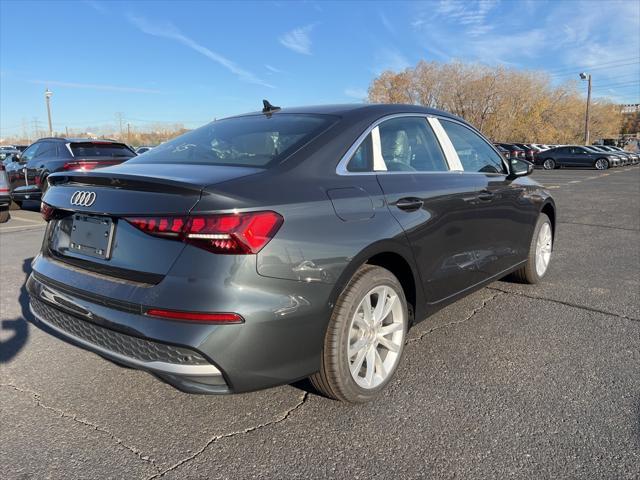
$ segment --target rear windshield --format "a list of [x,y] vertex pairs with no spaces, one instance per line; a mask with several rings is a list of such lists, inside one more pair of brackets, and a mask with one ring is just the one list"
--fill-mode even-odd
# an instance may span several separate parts
[[74,157],[106,157],[110,158],[123,157],[132,157],[135,155],[125,144],[90,142],[83,142],[81,143],[71,143],[70,147]]
[[183,163],[232,166],[259,167],[265,168],[282,160],[325,130],[337,120],[335,116],[300,114],[278,114],[272,115],[257,115],[232,118],[216,121],[180,136],[155,148],[131,161],[137,163]]

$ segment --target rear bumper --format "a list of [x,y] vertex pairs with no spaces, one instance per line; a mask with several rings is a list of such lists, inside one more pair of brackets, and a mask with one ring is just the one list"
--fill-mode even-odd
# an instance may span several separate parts
[[37,325],[56,337],[97,354],[118,364],[152,373],[181,390],[191,393],[228,393],[229,389],[220,370],[197,352],[183,347],[179,347],[136,337],[102,327],[75,313],[65,310],[75,304],[67,296],[55,291],[30,277],[27,286],[31,298],[29,307]]
[[[242,305],[235,302],[233,309],[221,303],[219,311],[234,311],[244,317],[246,323],[226,325],[167,320],[142,315],[143,306],[125,302],[120,298],[101,296],[110,291],[103,280],[39,256],[33,263],[34,270],[27,283],[31,308],[37,325],[53,335],[123,365],[149,372],[181,390],[192,393],[226,393],[251,391],[288,383],[304,378],[318,370],[325,329],[331,312],[329,300],[333,285],[272,279],[255,275],[256,280],[265,284],[260,290],[245,288]],[[172,284],[173,293],[183,297],[185,311],[198,301],[188,296],[187,291],[192,283],[187,278],[184,291],[180,285]],[[194,357],[189,361],[178,361],[175,355],[160,355],[157,359],[139,353],[151,350],[156,354],[168,351]],[[234,293],[222,282],[213,286],[231,299]],[[80,274],[84,281],[82,285],[71,286]]]

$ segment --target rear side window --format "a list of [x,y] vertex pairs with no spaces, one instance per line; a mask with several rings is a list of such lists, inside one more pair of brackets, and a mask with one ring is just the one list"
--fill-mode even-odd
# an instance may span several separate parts
[[80,143],[71,143],[70,148],[74,157],[106,157],[110,158],[123,157],[133,157],[134,154],[126,145],[114,143],[86,142]]
[[372,143],[371,134],[369,134],[354,153],[347,166],[347,171],[352,172],[369,172],[373,170],[373,164]]
[[337,117],[325,115],[297,114],[275,114],[273,115],[256,115],[230,118],[214,122],[180,136],[155,148],[132,160],[135,163],[184,163],[214,165],[257,167],[268,167],[281,161],[335,123]]
[[449,137],[456,151],[464,170],[470,172],[495,173],[504,173],[504,165],[500,156],[482,137],[470,129],[460,124],[451,121],[441,120],[441,124]]
[[425,119],[421,117],[401,117],[383,122],[379,127],[382,156],[388,171],[415,171],[419,172],[440,171],[447,171],[448,167],[443,153],[435,135]]

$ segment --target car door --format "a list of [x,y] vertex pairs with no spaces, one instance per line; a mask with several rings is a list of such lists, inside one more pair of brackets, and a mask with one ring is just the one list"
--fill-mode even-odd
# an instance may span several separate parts
[[40,148],[41,143],[37,142],[28,147],[22,154],[20,159],[17,165],[12,166],[12,172],[9,179],[11,191],[19,191],[24,192],[28,186],[26,175],[26,166],[29,161],[35,157]]
[[481,178],[461,175],[459,163],[450,165],[432,125],[435,119],[412,115],[403,115],[384,121],[372,131],[375,170],[388,207],[405,232],[413,253],[429,303],[437,303],[481,281],[475,254],[475,241],[476,233],[472,222],[475,205],[485,185]]
[[536,205],[527,193],[526,180],[509,178],[507,166],[497,151],[479,133],[463,123],[443,118],[440,122],[456,152],[463,169],[461,176],[479,192],[469,204],[467,211],[465,229],[470,236],[479,274],[481,280],[498,277],[507,270],[526,259],[537,213]]
[[56,160],[57,154],[57,142],[44,140],[44,141],[39,142],[40,147],[35,154],[26,164],[26,178],[28,185],[33,187],[34,190],[39,190],[41,186],[40,184],[42,176],[42,174],[47,168],[48,163]]

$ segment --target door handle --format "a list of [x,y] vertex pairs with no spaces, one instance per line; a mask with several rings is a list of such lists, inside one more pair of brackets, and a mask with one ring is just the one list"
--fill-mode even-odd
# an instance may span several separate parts
[[495,195],[491,192],[487,190],[484,190],[478,194],[477,198],[482,201],[489,201],[493,200],[494,196]]
[[414,211],[420,209],[423,205],[424,202],[420,198],[408,197],[406,198],[402,198],[398,200],[395,204],[396,207],[402,210],[407,211]]

